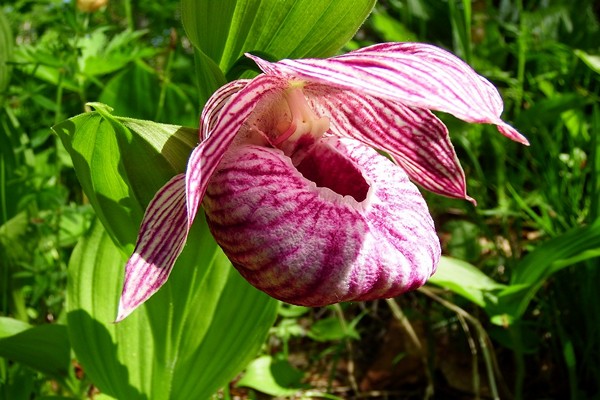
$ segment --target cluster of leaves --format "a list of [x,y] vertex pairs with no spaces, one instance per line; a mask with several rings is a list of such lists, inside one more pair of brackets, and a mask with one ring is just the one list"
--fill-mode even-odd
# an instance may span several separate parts
[[[93,13],[83,13],[73,3],[56,0],[33,2],[22,0],[0,7],[0,314],[0,396],[18,400],[38,396],[144,398],[192,398],[214,392],[248,363],[247,372],[232,387],[250,397],[259,395],[343,398],[376,389],[400,396],[469,393],[475,397],[591,397],[600,393],[599,295],[596,289],[600,274],[594,260],[600,253],[600,142],[600,46],[599,11],[593,0],[544,2],[517,0],[380,0],[356,37],[347,42],[373,5],[373,1],[347,2],[343,0],[282,2],[254,1],[113,2]],[[500,87],[507,106],[504,117],[528,137],[532,145],[525,149],[498,135],[493,127],[464,124],[443,114],[468,178],[469,194],[478,200],[478,206],[426,194],[447,254],[427,288],[393,301],[338,306],[322,309],[282,307],[259,357],[251,362],[276,316],[277,302],[254,292],[232,270],[201,224],[196,233],[199,246],[186,250],[169,283],[141,310],[119,325],[109,324],[114,317],[125,257],[131,250],[141,216],[154,191],[171,175],[184,169],[185,155],[197,141],[194,129],[201,107],[214,90],[227,81],[252,74],[242,52],[259,51],[270,58],[322,56],[380,41],[428,41],[452,50]],[[373,377],[382,371],[408,371],[418,368],[415,380],[382,383]],[[59,122],[89,109],[92,100],[97,111]],[[163,132],[165,141],[156,143],[155,132]],[[166,167],[148,171],[148,162]],[[84,169],[90,163],[99,167],[93,173]],[[188,272],[202,259],[204,268]],[[384,343],[383,356],[374,349]],[[461,362],[449,363],[455,353]],[[227,387],[219,397],[231,396]]]

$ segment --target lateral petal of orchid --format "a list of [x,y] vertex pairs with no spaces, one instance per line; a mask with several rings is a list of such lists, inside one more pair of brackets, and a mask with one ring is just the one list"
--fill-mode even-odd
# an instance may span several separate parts
[[349,137],[389,153],[404,169],[414,181],[430,191],[451,197],[464,198],[473,201],[466,193],[466,185],[464,173],[449,138],[446,126],[428,110],[410,107],[391,101],[346,90],[333,89],[322,85],[308,85],[304,90],[311,106],[319,115],[327,115],[330,120],[330,131],[340,137]]
[[245,79],[246,80],[239,80],[233,81],[219,88],[208,100],[203,109],[200,120],[200,134],[202,140],[206,139],[214,129],[220,115],[222,109],[230,99],[232,95],[238,92],[248,84],[249,80]]
[[116,322],[121,321],[151,296],[165,283],[176,260],[183,248],[188,232],[186,223],[185,192],[185,185],[184,174],[179,174],[174,177],[161,188],[150,203],[145,213],[134,252],[127,263],[126,268],[124,285],[120,300]]
[[[506,125],[500,118],[503,106],[501,97],[493,85],[474,71],[470,66],[454,55],[438,47],[421,43],[382,43],[327,59],[313,59],[285,60],[273,63],[248,54],[266,74],[290,77],[359,92],[416,107],[447,112],[467,122],[486,123]],[[527,139],[514,130],[501,129],[500,132],[521,143],[528,144]]]
[[246,80],[238,83],[233,82],[225,86],[213,94],[207,103],[207,107],[202,115],[202,135],[205,139],[193,152],[189,160],[186,175],[186,187],[188,226],[191,226],[211,176],[242,126],[259,102],[265,97],[288,86],[288,81],[276,76],[260,75],[251,81]]

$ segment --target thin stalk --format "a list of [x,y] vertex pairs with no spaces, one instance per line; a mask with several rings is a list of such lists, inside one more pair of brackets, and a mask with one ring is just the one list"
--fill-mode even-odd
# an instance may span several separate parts
[[465,318],[461,315],[457,313],[457,317],[461,325],[461,326],[467,337],[467,342],[471,352],[472,356],[473,383],[473,390],[476,400],[480,400],[480,382],[478,362],[478,353],[475,341],[471,333],[468,325]]
[[590,158],[592,162],[592,167],[590,177],[590,185],[591,191],[590,195],[591,201],[589,213],[589,223],[592,223],[600,217],[600,141],[598,138],[598,134],[600,131],[600,109],[596,103],[593,108],[590,131],[592,132],[591,139],[591,147]]
[[132,31],[135,29],[132,10],[131,0],[125,0],[124,2],[125,12],[127,24],[128,29]]
[[471,27],[471,18],[472,12],[470,0],[462,0],[462,5],[463,9],[462,16],[459,12],[457,4],[459,0],[450,0],[448,2],[451,26],[452,26],[454,46],[459,51],[461,56],[467,63],[471,63],[471,44],[472,40]]
[[175,44],[173,38],[173,31],[171,37],[171,42],[167,50],[168,53],[167,60],[164,70],[161,85],[161,87],[155,120],[159,121],[163,114],[164,106],[166,98],[166,94],[170,80],[170,72],[175,52]]
[[[349,382],[352,388],[355,393],[359,393],[358,385],[356,381],[355,374],[354,355],[353,348],[350,338],[349,340],[346,336],[344,340],[348,354],[348,366],[347,364],[349,378]],[[348,333],[348,328],[343,311],[339,303],[334,304],[334,309],[344,333]]]
[[410,322],[400,307],[394,299],[386,299],[386,301],[395,318],[399,321],[409,336],[410,339],[418,350],[420,354],[424,367],[428,383],[425,392],[424,398],[427,399],[433,397],[434,393],[434,388],[433,379],[431,375],[430,370],[428,367],[428,363],[424,348]]
[[514,395],[515,400],[521,400],[522,398],[524,385],[525,371],[525,367],[523,347],[522,343],[521,332],[519,327],[512,324],[509,328],[509,332],[512,342],[514,349],[515,372]]
[[475,327],[478,337],[479,343],[483,356],[489,383],[491,395],[494,400],[499,400],[500,397],[495,376],[499,374],[499,369],[493,353],[488,346],[489,339],[485,330],[479,321],[464,310],[463,309],[435,294],[429,289],[423,287],[417,290],[424,294],[465,319]]
[[7,199],[6,192],[6,170],[5,159],[4,155],[0,155],[0,205],[2,214],[2,218],[0,221],[0,226],[8,221],[8,211],[6,199]]
[[[54,125],[58,124],[62,119],[62,109],[63,87],[63,82],[64,74],[62,70],[59,70],[59,79],[55,99],[56,109],[54,119]],[[61,166],[59,154],[61,144],[58,136],[54,135],[55,166],[55,180],[54,184],[58,186],[61,180]],[[54,229],[55,243],[56,249],[58,249],[60,245],[60,225],[62,214],[61,206],[58,204],[56,211],[56,217],[53,229]],[[55,261],[57,268],[60,268],[60,257],[56,257]]]
[[515,118],[519,116],[522,105],[524,94],[525,68],[527,56],[528,38],[528,33],[523,16],[523,0],[517,0],[516,3],[519,15],[519,33],[517,41],[518,49],[517,59],[518,61],[517,70],[517,78],[518,86],[516,91],[515,106],[514,114]]

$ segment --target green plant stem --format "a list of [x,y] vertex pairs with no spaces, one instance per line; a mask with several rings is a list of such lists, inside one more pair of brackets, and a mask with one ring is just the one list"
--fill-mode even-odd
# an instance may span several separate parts
[[478,353],[475,341],[472,335],[467,322],[465,318],[460,314],[456,314],[461,326],[467,337],[467,342],[470,349],[472,355],[473,385],[473,390],[476,400],[480,400],[480,382],[478,362]]
[[528,38],[528,32],[523,15],[523,0],[517,0],[516,3],[519,15],[519,33],[517,42],[518,48],[518,53],[517,58],[518,62],[517,69],[517,79],[518,85],[516,93],[514,115],[515,119],[519,116],[522,106],[524,95],[525,68],[527,56]]
[[5,159],[4,155],[0,155],[0,203],[2,215],[2,219],[0,221],[0,226],[8,221],[8,212],[6,200],[6,170]]
[[522,399],[525,374],[525,367],[523,349],[520,327],[516,325],[511,325],[508,327],[514,350],[513,349],[515,364],[515,376],[514,399],[516,400],[520,400]]
[[354,356],[353,347],[351,341],[347,336],[348,328],[343,311],[339,303],[334,304],[334,309],[344,333],[345,334],[344,339],[347,351],[348,351],[348,371],[349,381],[351,386],[355,393],[359,393],[358,385],[356,381],[355,375],[354,360]]
[[423,346],[410,322],[400,307],[394,299],[385,299],[394,317],[398,320],[409,336],[411,340],[419,352],[424,366],[427,379],[428,382],[424,397],[425,399],[430,398],[434,395],[434,388],[433,379],[430,372],[425,352]]
[[464,58],[467,63],[471,62],[472,47],[471,44],[472,40],[471,27],[471,17],[472,13],[470,0],[462,0],[463,12],[461,16],[457,6],[458,0],[451,0],[448,1],[450,20],[452,26],[454,45],[461,54],[460,55]]
[[128,29],[132,31],[135,29],[132,10],[131,0],[125,0],[124,3],[126,17],[127,25]]
[[161,85],[161,89],[155,119],[155,121],[160,121],[163,114],[166,95],[167,90],[170,83],[170,73],[171,67],[175,52],[172,46],[169,46],[167,51],[168,53],[167,60],[163,74]]
[[496,360],[493,351],[491,351],[489,345],[490,341],[485,330],[479,321],[461,308],[437,295],[430,290],[424,287],[417,290],[424,294],[462,317],[469,322],[475,327],[477,334],[479,343],[483,356],[489,383],[491,395],[494,400],[499,400],[500,398],[496,379],[496,375],[500,375]]
[[591,132],[594,132],[591,136],[591,149],[590,156],[592,165],[590,176],[590,185],[591,191],[590,195],[591,201],[588,222],[592,223],[600,218],[600,141],[598,138],[598,134],[600,131],[600,109],[596,103],[593,108],[591,122]]
[[[61,68],[59,71],[59,77],[55,99],[56,109],[54,117],[54,125],[57,125],[62,119],[62,110],[63,84],[64,72]],[[58,186],[61,181],[61,170],[62,168],[59,155],[61,150],[62,145],[57,135],[54,135],[55,168],[55,180],[54,184]],[[55,248],[59,250],[60,244],[60,226],[62,214],[61,206],[57,205],[54,224]],[[60,268],[60,258],[58,255],[55,260],[57,268]]]

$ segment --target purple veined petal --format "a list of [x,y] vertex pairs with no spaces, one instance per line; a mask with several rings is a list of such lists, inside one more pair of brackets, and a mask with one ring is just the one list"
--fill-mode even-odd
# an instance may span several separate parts
[[280,149],[251,145],[237,147],[227,154],[211,180],[203,203],[208,225],[216,240],[240,273],[254,286],[274,297],[293,304],[309,306],[320,306],[345,301],[361,301],[395,296],[424,284],[435,270],[440,254],[440,243],[423,197],[403,169],[361,142],[348,138],[327,137],[320,140],[296,168]]
[[500,118],[503,106],[500,95],[491,83],[479,75],[467,64],[457,57],[438,47],[420,43],[386,43],[371,46],[328,59],[316,59],[282,60],[274,64],[248,54],[266,74],[290,77],[301,80],[362,92],[369,95],[403,103],[410,106],[446,112],[468,122],[495,124],[501,126],[500,132],[513,140],[528,145],[527,139],[513,129],[507,129],[505,124]]
[[233,81],[219,88],[208,100],[203,109],[200,120],[200,134],[201,140],[206,139],[214,128],[219,118],[220,112],[230,99],[232,95],[238,92],[248,84],[249,80],[245,79]]
[[451,197],[464,198],[474,202],[466,193],[466,185],[464,173],[449,138],[446,126],[428,110],[410,107],[391,101],[350,91],[315,84],[305,86],[304,91],[312,108],[320,115],[327,115],[330,120],[330,131],[339,137],[350,137],[368,145],[387,152],[398,162],[415,182],[435,193]]
[[211,176],[242,126],[259,102],[271,93],[282,90],[288,86],[288,81],[276,76],[261,75],[249,81],[242,81],[228,84],[211,96],[203,113],[202,120],[203,129],[202,136],[206,138],[192,153],[189,160],[186,175],[186,190],[188,225],[191,226]]
[[121,321],[151,296],[165,283],[176,260],[183,248],[188,232],[187,223],[184,173],[174,177],[160,189],[150,203],[144,215],[135,249],[126,266],[125,279],[118,310],[116,322]]

